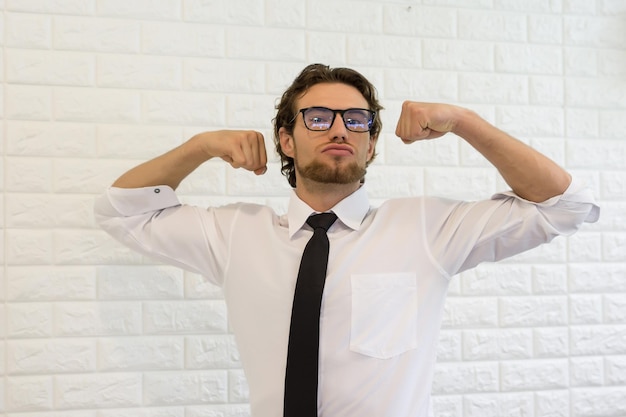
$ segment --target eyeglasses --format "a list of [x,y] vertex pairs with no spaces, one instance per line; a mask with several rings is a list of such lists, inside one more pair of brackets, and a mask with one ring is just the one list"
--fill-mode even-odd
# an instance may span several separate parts
[[372,129],[375,113],[369,109],[353,108],[342,110],[336,110],[323,107],[310,107],[301,109],[294,117],[292,121],[295,120],[298,114],[302,113],[304,123],[307,129],[314,131],[326,131],[330,129],[335,119],[337,113],[341,115],[344,125],[349,131],[358,132],[367,132]]

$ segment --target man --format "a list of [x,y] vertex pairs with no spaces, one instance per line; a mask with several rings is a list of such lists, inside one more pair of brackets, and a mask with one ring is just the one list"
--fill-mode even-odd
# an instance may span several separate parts
[[369,207],[364,182],[366,168],[375,156],[375,146],[381,126],[376,90],[361,74],[349,69],[315,65],[307,66],[282,96],[274,123],[276,148],[281,157],[282,169],[293,188],[287,214],[280,216],[264,205],[240,204],[206,209],[181,205],[173,191],[185,177],[207,160],[216,157],[261,176],[266,170],[266,152],[260,132],[240,131],[205,132],[195,136],[182,145],[123,174],[96,204],[97,219],[103,228],[130,247],[155,258],[202,274],[210,281],[222,287],[250,389],[251,412],[253,417],[277,417],[283,415],[286,370],[294,292],[302,250],[313,233],[305,221],[313,213],[333,212],[338,218],[328,230],[330,252],[319,321],[319,339],[317,412],[318,416],[365,417],[427,417],[438,333],[449,278],[484,261],[496,261],[550,241],[554,236],[573,233],[584,221],[596,222],[599,210],[588,190],[572,183],[570,175],[550,159],[494,127],[469,110],[450,105],[404,102],[395,133],[406,143],[439,137],[451,131],[467,141],[496,167],[513,190],[476,203],[421,197],[391,200],[376,208]]

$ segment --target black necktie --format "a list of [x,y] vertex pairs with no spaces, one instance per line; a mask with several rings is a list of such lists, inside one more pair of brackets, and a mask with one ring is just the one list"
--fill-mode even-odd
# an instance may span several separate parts
[[329,242],[326,232],[337,218],[334,213],[320,213],[307,218],[307,222],[314,230],[313,235],[305,247],[303,253],[294,294],[288,350],[285,384],[284,417],[317,417],[318,364],[319,342],[319,325],[320,309],[327,269],[329,246]]

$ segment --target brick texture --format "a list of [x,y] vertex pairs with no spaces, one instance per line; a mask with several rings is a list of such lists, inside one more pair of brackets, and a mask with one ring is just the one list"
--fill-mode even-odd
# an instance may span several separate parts
[[[393,134],[403,99],[449,102],[471,108],[500,127],[547,154],[591,185],[603,209],[601,220],[568,237],[497,264],[484,265],[453,278],[445,309],[433,389],[434,417],[626,417],[626,71],[626,2],[622,0],[101,0],[0,0],[0,95],[0,257],[4,266],[0,271],[0,416],[63,417],[249,417],[248,391],[220,291],[196,275],[155,263],[120,246],[96,227],[91,214],[93,198],[126,169],[175,146],[193,134],[207,129],[248,128],[263,131],[270,151],[274,102],[305,63],[319,62],[355,67],[377,84],[385,110],[377,160],[368,170],[368,189],[374,202],[421,193],[456,198],[486,198],[506,186],[491,165],[455,135],[406,147]],[[284,212],[288,187],[272,152],[268,174],[260,178],[213,160],[194,172],[179,188],[184,201],[203,205],[245,201],[264,203]]]

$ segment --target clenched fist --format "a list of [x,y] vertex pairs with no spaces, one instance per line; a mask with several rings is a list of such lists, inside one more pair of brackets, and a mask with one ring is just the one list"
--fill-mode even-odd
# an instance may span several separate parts
[[263,134],[257,131],[231,130],[221,130],[223,131],[208,132],[198,135],[201,138],[204,151],[211,157],[218,157],[229,163],[233,168],[243,168],[253,172],[258,175],[266,173],[267,156]]
[[405,101],[402,106],[401,114],[395,131],[396,135],[402,139],[402,141],[408,144],[419,140],[432,139],[437,138],[451,131],[455,128],[460,113],[463,109],[455,106],[444,104]]

